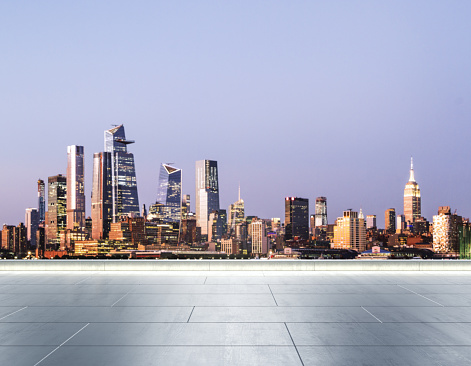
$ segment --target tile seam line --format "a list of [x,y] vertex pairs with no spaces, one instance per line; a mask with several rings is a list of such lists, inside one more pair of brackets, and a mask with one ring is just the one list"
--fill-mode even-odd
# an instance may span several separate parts
[[114,303],[109,307],[114,307],[114,305],[115,305],[120,301],[126,297],[130,292],[129,290],[128,293],[127,293],[120,298]]
[[190,320],[196,306],[193,306],[192,310],[191,310],[190,314],[186,323],[189,323]]
[[10,316],[23,310],[29,307],[27,306],[24,307],[13,312],[1,318],[0,319],[1,320],[2,320]]
[[38,365],[47,358],[51,355],[66,343],[88,326],[91,323],[88,323],[80,329],[67,339],[53,350],[44,357],[39,361],[32,366],[36,366]]
[[402,288],[411,292],[412,293],[417,295],[434,303],[442,307],[444,307],[445,306],[425,296],[418,293],[403,286],[398,284],[397,286],[401,287]]
[[383,322],[369,311],[362,306],[360,307],[364,310],[374,318],[381,323],[383,323]]
[[276,305],[278,308],[278,305],[276,299],[270,286],[270,284],[267,284],[271,294]]
[[298,356],[302,366],[304,366],[304,363],[299,352],[295,343],[290,332],[286,322],[284,322],[284,324],[289,336],[294,347]]

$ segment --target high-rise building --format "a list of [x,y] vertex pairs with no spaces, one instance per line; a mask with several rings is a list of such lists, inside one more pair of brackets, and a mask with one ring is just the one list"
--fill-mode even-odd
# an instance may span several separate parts
[[38,206],[39,222],[41,222],[45,221],[45,211],[46,213],[45,206],[45,184],[43,180],[39,179],[38,180]]
[[335,249],[352,249],[361,252],[366,250],[366,233],[365,222],[361,209],[359,214],[351,209],[343,212],[343,217],[337,218],[336,224],[334,227],[334,235],[333,242],[331,246]]
[[190,205],[190,196],[189,194],[185,194],[182,198],[182,219],[188,219],[190,215],[191,210]]
[[403,215],[397,215],[396,218],[396,233],[401,233],[403,229],[404,231],[405,229],[405,216]]
[[68,160],[67,171],[67,229],[72,230],[77,230],[81,232],[85,231],[85,205],[84,182],[84,150],[83,146],[72,145],[67,147]]
[[25,214],[26,239],[30,244],[32,247],[36,247],[36,232],[38,228],[39,224],[39,213],[37,209],[35,208],[27,208]]
[[127,152],[127,145],[134,143],[134,141],[126,140],[124,126],[120,125],[105,131],[105,152],[111,153],[112,179],[112,221],[118,223],[120,216],[132,214],[139,215],[139,206],[137,185],[134,161],[134,157],[132,153]]
[[92,205],[91,211],[92,219],[92,238],[98,240],[107,239],[110,229],[110,224],[112,221],[112,210],[113,206],[112,195],[112,166],[111,153],[104,152],[94,153],[93,164],[92,199]]
[[161,164],[159,178],[159,183],[157,195],[157,202],[163,205],[162,218],[164,222],[180,223],[181,219],[181,213],[182,203],[181,199],[182,181],[182,170],[167,164]]
[[219,242],[226,233],[227,231],[227,212],[223,208],[218,211],[214,211],[210,214],[208,222],[208,241]]
[[396,215],[395,210],[394,208],[390,208],[385,211],[385,228],[386,232],[393,234],[396,230],[396,223],[395,225]]
[[196,214],[197,226],[201,228],[201,236],[208,236],[208,224],[209,214],[214,211],[219,211],[219,198],[218,175],[217,161],[207,160],[201,160],[196,162]]
[[67,197],[67,178],[60,174],[56,176],[52,176],[48,178],[48,201],[47,224],[47,241],[48,245],[59,247],[60,239],[59,232],[66,229],[67,215],[66,209]]
[[298,239],[303,240],[309,240],[309,203],[308,199],[296,197],[285,197],[285,240],[294,240]]
[[455,214],[452,214],[449,206],[439,207],[438,214],[433,216],[433,251],[444,254],[454,254],[458,255],[460,251],[460,228],[463,222],[462,217]]
[[317,197],[315,203],[315,225],[316,227],[320,226],[324,226],[328,225],[327,212],[327,198],[325,197]]
[[367,220],[366,218],[367,224],[367,228],[370,229],[375,229],[377,227],[376,222],[376,215],[367,215]]
[[411,157],[411,162],[410,175],[409,180],[405,186],[404,193],[404,210],[405,220],[408,226],[412,225],[417,218],[421,217],[421,198],[419,184],[415,181],[413,165],[413,161]]
[[245,201],[240,198],[240,185],[239,187],[238,200],[229,206],[228,213],[229,211],[229,220],[228,222],[231,235],[235,233],[235,229],[237,225],[245,221],[245,213],[244,202]]
[[256,219],[250,223],[251,238],[251,242],[252,254],[266,254],[268,251],[268,239],[266,235],[266,224],[264,220]]

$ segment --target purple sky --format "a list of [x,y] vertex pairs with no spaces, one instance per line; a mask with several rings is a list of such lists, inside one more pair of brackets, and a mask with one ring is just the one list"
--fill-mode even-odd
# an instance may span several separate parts
[[103,131],[123,122],[128,138],[137,142],[128,149],[135,154],[140,204],[155,202],[159,163],[170,162],[183,169],[183,191],[194,196],[194,161],[208,159],[218,160],[222,209],[236,200],[239,180],[247,214],[267,218],[284,216],[284,196],[309,197],[312,213],[316,196],[327,196],[330,223],[348,207],[378,216],[378,226],[384,227],[384,210],[393,206],[401,214],[403,189],[408,179],[410,155],[414,156],[416,177],[422,192],[422,212],[430,221],[440,205],[448,205],[465,217],[471,216],[470,164],[471,118],[471,1],[231,1],[114,1],[14,1],[0,3],[0,114],[2,141],[0,145],[0,224],[24,222],[24,208],[37,207],[36,180],[66,171],[66,145],[76,144],[85,146],[87,207],[90,207],[92,154],[103,150]]

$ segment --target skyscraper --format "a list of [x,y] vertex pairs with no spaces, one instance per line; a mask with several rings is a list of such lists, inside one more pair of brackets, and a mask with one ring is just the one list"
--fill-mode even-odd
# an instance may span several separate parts
[[180,223],[181,219],[181,211],[182,203],[181,199],[182,181],[182,173],[181,169],[171,166],[168,164],[161,164],[159,178],[159,183],[157,195],[157,203],[163,204],[162,220],[166,222]]
[[74,230],[84,231],[85,227],[85,205],[84,182],[84,150],[83,146],[72,145],[67,147],[68,160],[67,171],[67,229]]
[[251,250],[252,254],[266,254],[268,251],[268,239],[266,235],[266,225],[265,221],[257,219],[258,220],[254,220],[250,223],[251,233]]
[[112,221],[112,172],[111,153],[104,152],[94,153],[93,166],[92,199],[92,207],[91,211],[92,219],[92,238],[96,240],[107,239],[110,229],[110,224]]
[[370,229],[375,229],[377,227],[376,224],[376,215],[367,215],[367,228]]
[[133,154],[127,152],[127,145],[135,142],[127,139],[126,141],[124,126],[120,125],[105,131],[105,152],[111,153],[112,203],[112,221],[116,223],[121,215],[134,214],[139,215],[139,204],[136,177]]
[[196,214],[197,226],[201,228],[201,235],[207,236],[208,232],[208,224],[209,214],[214,211],[219,211],[219,198],[218,175],[217,161],[207,160],[201,160],[196,162]]
[[405,220],[407,225],[412,225],[416,219],[421,216],[421,198],[419,184],[415,181],[412,156],[411,161],[410,176],[409,180],[405,186],[404,193],[404,210]]
[[36,232],[38,228],[39,222],[39,214],[37,209],[33,208],[27,208],[25,212],[25,218],[26,236],[26,240],[30,242],[31,247],[36,247]]
[[315,203],[315,225],[316,227],[320,226],[324,226],[328,225],[327,214],[327,198],[325,197],[317,197]]
[[308,199],[296,197],[285,197],[285,240],[291,240],[295,239],[308,240],[309,238],[309,203]]
[[45,221],[45,211],[46,213],[45,206],[45,184],[43,180],[39,179],[38,180],[38,207],[39,221],[41,222]]
[[337,249],[352,249],[362,253],[366,248],[366,234],[365,221],[362,213],[360,209],[360,214],[349,209],[349,210],[343,212],[343,217],[337,218],[336,224],[334,227],[334,238],[332,248]]
[[54,244],[57,248],[60,242],[59,231],[66,229],[67,214],[66,210],[67,196],[67,187],[66,178],[60,174],[48,178],[48,201],[47,224],[47,243],[54,246]]
[[245,215],[244,202],[240,197],[240,185],[239,187],[238,200],[229,206],[228,213],[229,211],[229,226],[231,234],[234,234],[235,232],[236,225],[243,222],[245,219]]
[[385,229],[387,232],[392,234],[395,233],[396,229],[396,222],[395,224],[396,216],[395,210],[394,208],[390,208],[385,211]]
[[451,210],[449,206],[439,207],[438,214],[433,216],[433,251],[440,253],[454,254],[457,255],[460,251],[460,228],[463,222],[462,217],[451,213]]

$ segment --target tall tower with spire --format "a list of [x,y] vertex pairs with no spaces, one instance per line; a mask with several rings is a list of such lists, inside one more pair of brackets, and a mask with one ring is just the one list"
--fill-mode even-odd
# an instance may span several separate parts
[[244,200],[241,199],[240,192],[240,184],[239,182],[238,196],[238,200],[229,206],[228,212],[229,212],[228,222],[229,230],[231,233],[235,233],[236,227],[236,225],[242,223],[245,219],[245,217]]
[[404,210],[405,220],[408,225],[412,224],[413,222],[421,216],[421,200],[420,189],[418,184],[415,180],[413,164],[413,159],[411,156],[411,164],[409,181],[406,183],[404,191]]

